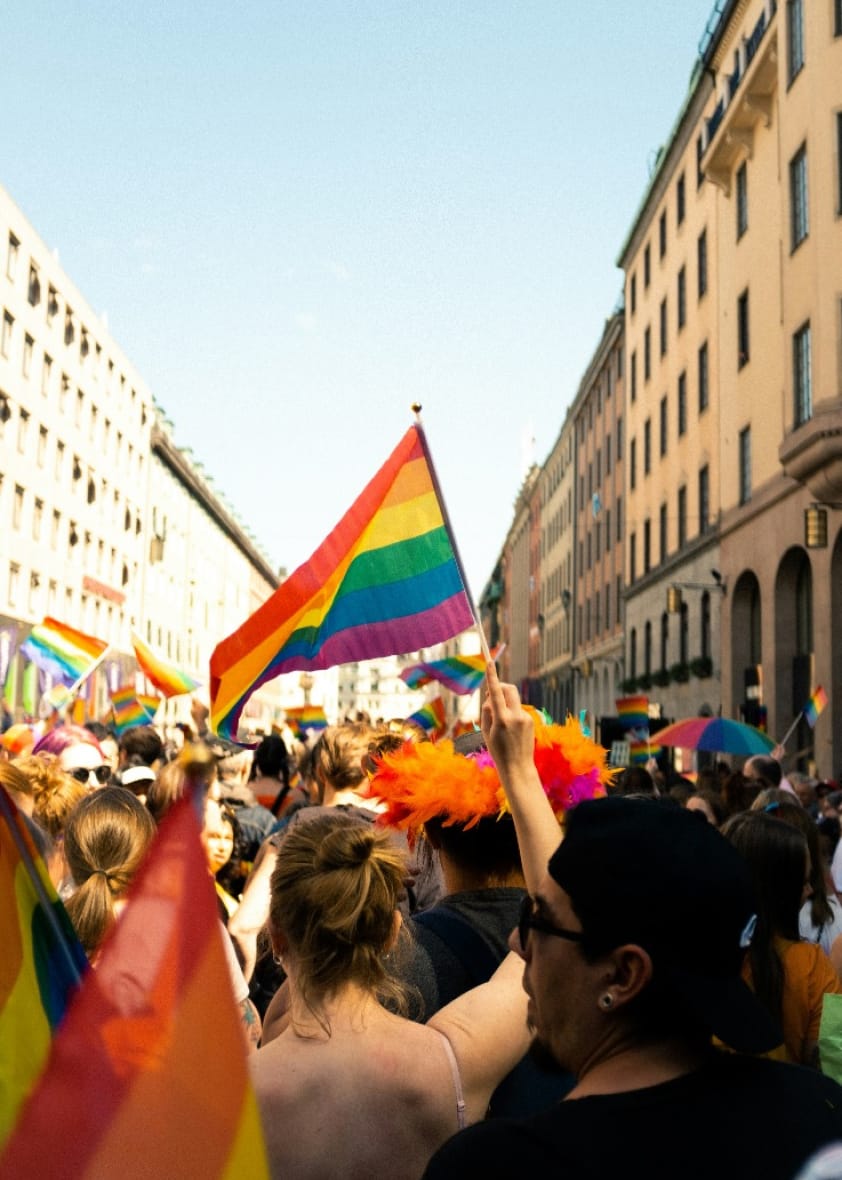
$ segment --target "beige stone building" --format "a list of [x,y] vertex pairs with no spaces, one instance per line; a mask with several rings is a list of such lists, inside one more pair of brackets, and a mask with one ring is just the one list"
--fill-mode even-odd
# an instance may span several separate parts
[[538,483],[541,535],[540,564],[540,610],[538,622],[541,634],[541,668],[543,705],[556,720],[563,720],[574,708],[573,638],[574,624],[574,555],[573,532],[575,471],[574,434],[572,418],[568,412],[557,438],[541,469]]

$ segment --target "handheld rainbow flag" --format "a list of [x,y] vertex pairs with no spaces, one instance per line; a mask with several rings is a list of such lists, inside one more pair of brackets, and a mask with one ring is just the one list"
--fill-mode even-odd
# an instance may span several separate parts
[[234,739],[244,703],[256,689],[285,671],[322,669],[344,663],[413,651],[450,638],[474,625],[474,616],[456,551],[446,521],[422,429],[414,424],[320,548],[239,629],[217,646],[211,658],[211,724],[216,733]]
[[643,765],[652,758],[656,758],[662,752],[663,747],[655,741],[643,740],[636,739],[629,742],[629,751],[630,763],[633,765]]
[[4,789],[0,789],[0,982],[0,1151],[11,1131],[19,1110],[33,1087],[48,1057],[52,1035],[63,1019],[69,1001],[87,967],[87,959],[54,888],[22,816]]
[[175,696],[192,692],[199,687],[199,683],[176,665],[158,655],[135,635],[132,635],[132,644],[138,664],[146,678],[168,699]]
[[316,706],[304,706],[292,707],[285,709],[285,719],[290,728],[299,735],[308,729],[321,731],[325,729],[328,723],[323,708]]
[[161,702],[161,698],[157,695],[137,692],[136,696],[138,701],[150,717],[150,724],[154,719]]
[[803,710],[803,714],[811,729],[814,728],[819,715],[823,712],[828,703],[829,698],[822,686],[818,686],[809,699]]
[[224,956],[215,898],[202,850],[192,801],[184,796],[165,817],[156,840],[129,893],[125,910],[103,945],[95,972],[90,970],[53,1043],[48,1065],[22,1112],[0,1160],[0,1175],[29,1180],[56,1174],[56,1150],[60,1151],[60,1173],[64,1180],[100,1177],[178,1176],[190,1180],[243,1176],[266,1180],[268,1172],[258,1112],[248,1074],[246,1049]]
[[[420,688],[434,681],[439,682],[454,693],[462,695],[471,694],[479,688],[484,680],[486,663],[485,655],[476,655],[448,657],[437,661],[423,662],[404,669],[400,673],[400,678],[412,689]],[[495,648],[491,653],[491,658],[495,659],[499,648]]]
[[409,716],[406,720],[416,723],[424,728],[427,732],[431,733],[436,737],[443,735],[446,729],[446,715],[443,701],[441,697],[437,697]]
[[648,697],[644,695],[622,697],[615,700],[618,714],[626,730],[648,729],[649,724]]
[[[110,693],[114,720],[114,727],[118,737],[131,728],[150,724],[155,713],[149,712],[139,699],[133,685],[124,685]],[[157,708],[157,698],[153,698],[156,702]]]
[[42,670],[50,673],[63,684],[74,685],[87,676],[101,659],[108,648],[107,643],[68,626],[51,617],[46,617],[41,624],[35,624],[30,635],[21,646],[21,652]]

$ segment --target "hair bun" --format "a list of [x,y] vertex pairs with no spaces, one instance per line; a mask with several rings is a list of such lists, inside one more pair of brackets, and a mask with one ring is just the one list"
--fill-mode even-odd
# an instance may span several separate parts
[[375,844],[374,834],[367,825],[355,824],[336,828],[323,839],[315,867],[321,870],[338,870],[364,864],[371,857]]

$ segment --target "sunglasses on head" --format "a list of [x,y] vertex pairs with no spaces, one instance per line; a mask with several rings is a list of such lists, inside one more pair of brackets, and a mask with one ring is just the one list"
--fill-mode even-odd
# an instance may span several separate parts
[[93,768],[79,767],[70,769],[66,772],[80,784],[85,784],[91,782],[91,775],[99,785],[103,785],[108,781],[111,776],[111,767],[106,765],[102,765]]
[[536,902],[529,894],[522,899],[518,924],[518,935],[521,948],[526,948],[530,930],[536,930],[542,933],[559,937],[575,942],[581,942],[584,937],[583,931],[574,931],[556,926],[540,916],[536,909]]

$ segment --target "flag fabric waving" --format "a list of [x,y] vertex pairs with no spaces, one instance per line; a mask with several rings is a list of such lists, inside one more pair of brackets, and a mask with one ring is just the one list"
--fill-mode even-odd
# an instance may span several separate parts
[[803,714],[808,723],[810,728],[814,728],[818,717],[825,708],[828,703],[828,695],[822,686],[818,686],[811,696],[803,710]]
[[238,630],[219,644],[211,657],[211,725],[220,736],[236,737],[239,716],[248,697],[264,683],[287,671],[324,669],[342,663],[413,651],[452,637],[474,625],[473,612],[441,504],[422,430],[413,426],[325,541]]
[[[448,657],[441,660],[420,663],[404,669],[400,673],[400,677],[410,689],[420,688],[434,681],[438,682],[453,692],[462,695],[471,694],[480,687],[485,676],[485,657],[481,654],[477,655]],[[491,658],[495,659],[495,651],[491,651]]]
[[73,685],[87,674],[107,649],[107,643],[68,626],[51,617],[46,617],[41,624],[33,626],[31,633],[21,646],[21,652],[42,670],[50,673],[64,684]]
[[299,734],[309,729],[322,731],[328,726],[327,718],[322,707],[307,705],[303,706],[292,707],[285,709],[285,719],[290,729]]
[[436,737],[442,736],[446,729],[446,718],[444,704],[441,697],[437,697],[412,714],[407,720],[418,724]]
[[[118,737],[131,728],[151,724],[155,710],[149,711],[139,698],[133,685],[124,685],[111,692],[112,707],[114,718],[114,727]],[[157,698],[152,698],[155,702],[157,709]]]
[[12,1128],[19,1109],[30,1092],[46,1062],[53,1033],[62,1020],[70,998],[87,967],[87,959],[34,844],[26,822],[7,793],[0,787],[0,974],[0,1151]]
[[132,642],[137,662],[146,678],[167,698],[189,693],[199,687],[199,683],[176,665],[157,654],[134,634]]
[[88,973],[54,1041],[48,1064],[19,1118],[0,1161],[0,1174],[26,1180],[55,1175],[58,1161],[63,1180],[101,1177],[140,1180],[153,1176],[193,1180],[243,1176],[263,1180],[268,1173],[258,1112],[248,1074],[246,1050],[224,955],[214,893],[200,843],[199,826],[191,800],[185,796],[166,815],[157,838],[128,895],[126,907],[103,946],[95,970]]
[[622,697],[615,700],[618,714],[626,730],[648,729],[649,725],[648,697],[644,695]]

